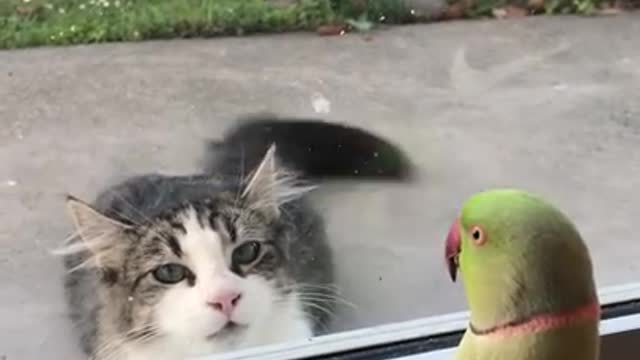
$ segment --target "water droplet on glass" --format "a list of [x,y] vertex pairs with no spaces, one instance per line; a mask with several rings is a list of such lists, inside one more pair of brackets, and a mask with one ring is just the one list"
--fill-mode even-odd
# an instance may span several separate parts
[[556,84],[553,86],[554,90],[559,91],[563,91],[568,89],[568,86],[569,85],[560,83],[561,84]]
[[321,94],[317,93],[313,95],[311,100],[313,109],[317,113],[328,114],[331,110],[331,104],[329,100]]
[[13,180],[10,179],[10,180],[5,181],[4,184],[6,186],[13,187],[17,185],[17,181]]

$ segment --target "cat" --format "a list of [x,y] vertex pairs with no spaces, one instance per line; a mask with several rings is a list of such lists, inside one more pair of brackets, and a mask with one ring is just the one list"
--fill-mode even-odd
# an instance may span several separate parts
[[210,142],[202,174],[179,176],[152,174],[132,177],[103,191],[92,204],[69,195],[65,204],[77,232],[58,253],[63,255],[66,272],[64,284],[71,319],[79,335],[83,351],[94,360],[175,360],[312,337],[323,333],[328,325],[338,296],[334,283],[334,265],[322,217],[315,211],[307,195],[321,178],[346,178],[408,180],[411,165],[400,149],[367,131],[313,119],[293,119],[256,116],[238,120],[238,124],[225,134],[222,141]]

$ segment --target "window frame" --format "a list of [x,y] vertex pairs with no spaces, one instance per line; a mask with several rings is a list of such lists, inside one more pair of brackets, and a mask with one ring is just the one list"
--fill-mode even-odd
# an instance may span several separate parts
[[[237,351],[215,356],[200,357],[194,360],[267,360],[297,359],[312,360],[330,359],[335,360],[386,359],[409,360],[442,360],[450,358],[467,326],[469,315],[468,311],[463,311],[402,322],[392,323],[326,335],[306,340],[278,344]],[[602,312],[600,328],[601,337],[637,330],[640,330],[640,282],[602,288],[598,292]]]

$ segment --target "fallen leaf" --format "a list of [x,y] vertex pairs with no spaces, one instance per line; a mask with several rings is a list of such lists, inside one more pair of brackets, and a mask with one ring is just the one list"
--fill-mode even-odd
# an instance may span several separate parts
[[444,19],[450,20],[459,19],[463,18],[465,16],[466,12],[466,8],[462,2],[456,2],[456,3],[449,5],[445,12],[444,13]]
[[611,7],[607,7],[605,8],[596,10],[595,13],[595,14],[600,15],[618,15],[624,12],[623,11],[623,10],[619,8]]
[[596,15],[617,15],[623,13],[628,8],[629,4],[624,1],[617,0],[615,1],[606,3],[602,3],[600,7],[594,11]]
[[638,9],[640,6],[640,2],[637,1],[639,0],[614,0],[612,4],[609,6],[620,10],[629,10]]
[[16,8],[16,12],[21,15],[31,15],[34,11],[35,10],[34,7],[30,6],[19,6]]
[[523,7],[512,5],[508,5],[504,8],[506,8],[508,17],[525,17],[529,15],[529,10]]
[[502,8],[493,8],[492,10],[492,14],[495,18],[500,19],[506,18],[507,13],[506,9]]
[[528,0],[527,5],[528,9],[529,9],[532,11],[543,11],[545,7],[545,0]]
[[514,18],[525,17],[529,15],[529,11],[527,9],[513,5],[508,5],[502,8],[496,8],[492,9],[493,16],[499,19],[510,18]]
[[347,26],[343,24],[334,24],[330,25],[323,25],[318,27],[316,31],[319,35],[324,36],[332,36],[341,35],[345,34],[347,30]]

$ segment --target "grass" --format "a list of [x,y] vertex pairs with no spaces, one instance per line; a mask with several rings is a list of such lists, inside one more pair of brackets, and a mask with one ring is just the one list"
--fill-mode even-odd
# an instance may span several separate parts
[[465,1],[468,5],[465,11],[465,15],[472,18],[474,17],[493,16],[493,9],[502,8],[510,5],[519,7],[519,8],[528,10],[532,14],[546,14],[550,15],[561,14],[570,14],[591,15],[604,5],[613,2],[609,0],[516,0],[449,0],[450,3]]
[[[367,31],[378,21],[389,23],[406,23],[426,19],[417,19],[401,0],[307,0],[289,1],[290,5],[277,5],[275,1],[263,0],[0,0],[0,48],[16,48],[46,45],[63,45],[119,41],[137,41],[151,39],[210,37],[222,35],[240,35],[261,32],[279,32],[301,30],[316,30],[320,25],[349,24],[357,30]],[[529,13],[543,13],[556,14],[572,13],[589,14],[606,0],[448,0],[453,5],[464,5],[457,15],[444,18],[469,18],[491,16],[494,9],[513,4],[526,8]],[[530,6],[532,2],[542,4],[542,8],[533,11]]]
[[313,30],[321,25],[341,22],[358,17],[365,13],[372,19],[384,15],[386,20],[392,22],[403,22],[409,19],[411,13],[395,0],[382,0],[363,2],[364,8],[357,6],[358,2],[331,0],[303,0],[288,6],[277,5],[266,0],[0,0],[0,48],[15,48],[44,45],[62,45],[116,41],[131,41],[183,37],[208,37],[222,35],[239,35],[260,32],[278,32],[300,30]]

